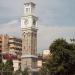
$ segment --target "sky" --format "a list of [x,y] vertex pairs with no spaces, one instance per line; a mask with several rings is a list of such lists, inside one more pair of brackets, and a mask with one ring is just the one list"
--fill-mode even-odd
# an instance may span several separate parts
[[[63,38],[69,40],[71,39],[69,38],[75,38],[75,0],[33,0],[36,1],[36,14],[38,17],[39,18],[38,23],[38,44],[37,49],[38,47],[38,52],[40,52],[45,49],[49,49],[50,44],[56,39],[59,38]],[[0,0],[0,34],[7,34],[19,37],[21,37],[21,29],[20,26],[21,28],[20,20],[22,15],[23,17],[24,4],[25,0]]]

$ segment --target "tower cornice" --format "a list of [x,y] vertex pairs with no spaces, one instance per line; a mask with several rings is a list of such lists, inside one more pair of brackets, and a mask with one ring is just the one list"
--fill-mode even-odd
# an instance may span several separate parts
[[36,18],[38,21],[38,17],[37,17],[34,15],[24,15],[26,16],[21,16],[21,18],[28,17]]
[[31,4],[33,6],[37,5],[36,4],[32,2],[27,2],[25,3],[24,4],[24,5],[28,5]]
[[26,28],[22,28],[22,31],[29,31],[27,30],[37,31],[39,29],[37,28],[28,27]]
[[22,55],[21,58],[38,58],[38,56],[34,55]]

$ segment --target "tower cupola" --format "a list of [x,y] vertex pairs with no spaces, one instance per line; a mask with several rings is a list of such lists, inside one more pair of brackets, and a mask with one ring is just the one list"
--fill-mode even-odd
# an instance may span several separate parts
[[34,15],[35,11],[34,12],[35,8],[35,3],[31,2],[27,2],[29,3],[24,3],[24,14],[25,16],[30,15]]

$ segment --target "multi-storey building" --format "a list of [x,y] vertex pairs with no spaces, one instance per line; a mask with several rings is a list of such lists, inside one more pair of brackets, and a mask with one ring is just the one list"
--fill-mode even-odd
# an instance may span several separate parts
[[51,55],[50,50],[43,50],[43,59],[49,59],[47,58]]
[[37,68],[40,69],[42,67],[43,59],[43,55],[42,54],[38,54],[37,64]]
[[42,50],[44,51],[40,54],[38,54],[37,67],[40,68],[41,68],[44,63],[49,59],[51,59],[49,58],[53,56],[52,55],[50,51],[51,50]]
[[0,63],[2,60],[2,53],[7,52],[8,52],[9,48],[8,50],[8,38],[9,40],[8,35],[2,35],[1,33],[0,38]]
[[6,33],[6,35],[2,35],[1,33],[0,38],[0,48],[4,54],[4,52],[8,52],[9,48],[8,45],[9,37]]
[[17,54],[17,56],[21,55],[22,47],[22,42],[20,38],[17,38],[12,36],[10,37],[9,38],[9,53],[13,54]]
[[1,61],[6,62],[6,60],[11,59],[13,60],[13,63],[14,71],[18,70],[20,65],[18,64],[20,64],[20,60],[22,47],[22,42],[20,38],[17,38],[12,36],[4,35],[0,35],[0,63]]
[[2,37],[0,35],[0,51],[2,51]]
[[5,53],[16,54],[18,57],[21,56],[22,44],[22,43],[21,39],[16,37],[5,35],[0,35],[0,53]]
[[0,63],[2,60],[2,39],[0,35]]

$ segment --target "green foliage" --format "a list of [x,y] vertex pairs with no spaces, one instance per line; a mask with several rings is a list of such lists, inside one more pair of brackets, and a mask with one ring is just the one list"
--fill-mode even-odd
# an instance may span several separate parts
[[5,64],[4,63],[4,67],[3,70],[8,71],[13,71],[13,62],[11,60],[7,60]]
[[7,60],[5,64],[3,63],[4,62],[0,63],[0,70],[3,75],[12,75],[13,71],[13,62],[11,60]]
[[0,75],[2,74],[2,70],[4,66],[4,63],[2,62],[0,62]]
[[13,73],[15,74],[13,75],[29,75],[28,70],[28,68],[25,68],[24,71],[21,71],[21,69],[19,69]]
[[40,69],[39,74],[40,75],[47,75],[48,72],[46,66],[44,66]]
[[0,64],[0,69],[1,71],[4,66],[4,63],[2,61]]
[[47,60],[45,64],[46,68],[49,70],[49,74],[52,75],[74,75],[75,73],[75,44],[71,44],[67,42],[65,41],[67,40],[62,39],[58,39],[52,43],[49,49],[50,49],[50,51],[52,54],[52,59]]
[[16,71],[15,70],[14,75],[21,75],[22,73],[22,71],[20,69]]

